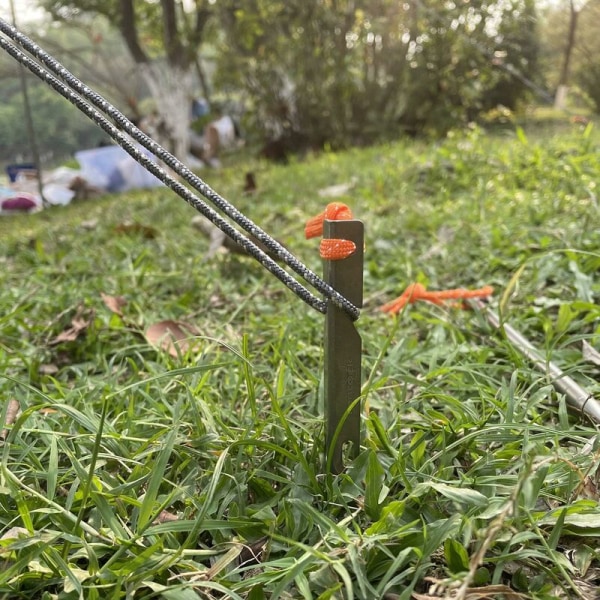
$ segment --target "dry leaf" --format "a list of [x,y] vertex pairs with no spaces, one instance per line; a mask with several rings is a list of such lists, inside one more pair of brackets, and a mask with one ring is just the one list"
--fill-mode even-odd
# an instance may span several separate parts
[[85,220],[80,223],[80,225],[83,229],[88,230],[93,230],[97,228],[99,222],[98,219],[92,219],[88,220]]
[[581,482],[578,486],[575,492],[575,495],[580,498],[584,498],[589,499],[596,501],[600,500],[600,497],[598,489],[592,478],[588,474]]
[[238,560],[238,565],[246,567],[259,564],[263,561],[268,543],[268,537],[265,536],[251,543],[244,545],[240,553]]
[[245,176],[245,182],[243,190],[245,194],[252,194],[256,192],[257,189],[256,178],[253,172],[247,172]]
[[120,224],[115,227],[115,232],[122,234],[141,234],[144,238],[149,239],[153,239],[157,237],[159,232],[156,228],[138,223],[134,222],[126,222]]
[[164,509],[153,522],[154,526],[155,525],[163,523],[168,522],[178,521],[179,519],[176,515]]
[[176,357],[182,354],[186,354],[193,346],[193,342],[189,339],[198,334],[197,330],[190,325],[180,322],[170,320],[166,320],[151,325],[146,331],[145,335],[148,342],[154,346],[168,352],[171,356]]
[[40,375],[54,375],[59,372],[59,368],[57,365],[53,364],[41,364],[39,367],[38,371]]
[[[9,400],[6,412],[6,416],[4,425],[7,427],[12,425],[15,421],[17,417],[18,413],[20,409],[20,405],[18,401],[14,399]],[[5,427],[0,433],[0,440],[5,440],[8,435],[8,431]]]
[[600,353],[590,344],[584,340],[582,342],[582,351],[584,360],[585,360],[594,364],[600,366]]
[[[500,584],[498,585],[491,585],[473,588],[474,587],[466,588],[461,596],[465,600],[494,600],[501,596],[508,600],[522,600],[525,596],[513,590],[509,587],[505,585]],[[451,599],[457,596],[457,591],[451,591],[443,596],[413,593],[410,596],[416,600],[434,600],[440,598]]]
[[353,188],[356,183],[356,179],[352,178],[349,182],[333,185],[323,188],[318,191],[318,196],[325,198],[335,198],[340,197],[345,195]]
[[101,297],[106,307],[111,311],[119,316],[123,316],[122,308],[127,305],[127,300],[122,296],[112,296],[102,293],[101,292]]
[[84,306],[79,304],[75,315],[71,321],[71,325],[49,342],[49,345],[54,345],[65,342],[75,341],[80,335],[86,331],[93,321],[94,315],[94,310],[86,310]]
[[[210,240],[209,247],[206,257],[210,258],[216,254],[220,249],[225,247],[227,238],[226,234],[201,215],[196,215],[191,219],[191,224]],[[240,247],[236,245],[239,251]]]
[[[209,248],[205,258],[212,258],[218,251],[227,250],[236,254],[247,255],[246,250],[223,232],[202,215],[196,215],[191,222],[192,226],[202,233],[205,236],[209,238]],[[250,234],[246,234],[249,239],[271,258],[276,261],[280,259],[272,252],[260,241]]]

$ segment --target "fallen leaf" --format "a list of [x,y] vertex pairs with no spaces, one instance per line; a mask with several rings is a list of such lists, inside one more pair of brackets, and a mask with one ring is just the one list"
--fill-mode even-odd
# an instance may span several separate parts
[[582,342],[582,352],[584,360],[585,360],[594,364],[600,366],[600,353],[590,344],[584,340]]
[[115,231],[120,234],[139,234],[146,239],[153,239],[157,237],[159,232],[156,228],[138,223],[134,222],[125,222],[120,224],[115,227]]
[[59,368],[57,365],[53,364],[41,364],[38,370],[39,374],[44,375],[54,375],[59,372]]
[[226,303],[224,297],[219,294],[215,294],[211,295],[208,301],[208,305],[212,308],[219,308],[223,307]]
[[356,179],[352,178],[349,182],[333,185],[323,188],[318,191],[318,196],[325,198],[335,198],[346,195],[354,186],[356,183]]
[[120,316],[123,316],[122,308],[127,304],[127,300],[122,296],[112,296],[102,293],[101,292],[101,297],[106,307],[114,313]]
[[171,320],[166,320],[154,324],[147,328],[145,335],[147,340],[150,344],[167,352],[174,357],[187,353],[193,348],[193,344],[190,339],[199,334],[198,331],[192,326],[184,323]]
[[[460,597],[465,600],[494,600],[501,595],[507,600],[520,600],[527,597],[500,583],[499,585],[491,585],[474,588],[466,588]],[[444,596],[424,594],[412,593],[411,597],[416,600],[432,600],[440,598],[451,599],[457,597],[457,591],[449,590]]]
[[[196,215],[191,222],[192,226],[198,230],[205,236],[209,238],[209,248],[205,258],[211,258],[218,252],[224,249],[236,254],[247,255],[246,250],[223,232],[202,215]],[[259,240],[250,234],[246,234],[249,239],[273,260],[279,260],[277,256],[273,253]]]
[[178,521],[179,519],[176,515],[164,509],[153,522],[154,526],[155,525],[163,523],[168,522]]
[[51,408],[40,408],[38,412],[43,415],[57,414],[59,411],[55,409]]
[[[7,427],[12,425],[15,421],[17,417],[18,413],[20,409],[20,405],[18,401],[14,399],[10,399],[8,403],[4,425]],[[8,431],[5,427],[0,433],[0,440],[5,440],[8,435]]]
[[56,345],[65,342],[75,341],[80,335],[86,331],[93,321],[94,315],[94,311],[90,309],[86,309],[83,305],[79,305],[76,312],[75,316],[72,318],[70,326],[64,330],[48,343],[51,345]]
[[85,220],[80,223],[80,225],[83,229],[88,230],[93,230],[97,228],[99,222],[98,219],[92,219],[88,220]]
[[246,567],[259,564],[263,561],[268,543],[268,537],[265,536],[251,543],[245,544],[242,549],[238,558],[238,565]]
[[254,173],[248,171],[245,176],[245,184],[243,190],[245,194],[253,194],[257,189],[256,179]]
[[590,499],[596,501],[600,499],[599,491],[596,485],[590,476],[588,475],[581,481],[577,488],[575,493],[577,497]]
[[[208,251],[206,257],[210,258],[216,254],[221,248],[226,248],[227,235],[201,215],[197,215],[191,219],[192,226],[199,230],[204,235],[208,237],[210,241]],[[240,247],[236,245],[239,251]]]

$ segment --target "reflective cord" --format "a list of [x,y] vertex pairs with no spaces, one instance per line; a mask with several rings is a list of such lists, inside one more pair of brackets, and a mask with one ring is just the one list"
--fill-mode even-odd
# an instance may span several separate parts
[[174,156],[136,127],[117,109],[100,95],[92,90],[73,75],[62,65],[26,36],[0,18],[0,30],[48,67],[52,73],[26,55],[9,41],[0,36],[0,47],[65,98],[99,126],[133,158],[238,244],[251,256],[276,277],[307,304],[322,313],[327,313],[327,303],[317,297],[296,279],[288,273],[246,236],[233,227],[208,205],[186,187],[174,179],[161,167],[144,154],[114,125],[99,111],[112,118],[117,125],[133,139],[172,169],[224,214],[263,244],[272,254],[288,266],[333,303],[349,314],[354,321],[360,314],[360,310],[312,271],[277,241],[261,229],[209,186]]

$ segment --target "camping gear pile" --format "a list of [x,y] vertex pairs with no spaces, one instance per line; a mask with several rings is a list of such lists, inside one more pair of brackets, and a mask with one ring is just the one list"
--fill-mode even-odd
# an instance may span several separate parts
[[[29,163],[7,165],[6,169],[8,180],[7,184],[0,184],[0,214],[8,214],[16,212],[37,212],[45,206],[67,205],[74,200],[87,200],[109,193],[118,193],[136,189],[153,187],[164,185],[140,165],[119,146],[111,145],[81,151],[74,154],[81,168],[62,167],[43,173],[41,184],[38,180],[38,172],[33,164]],[[140,149],[150,158],[155,159],[148,151]]]

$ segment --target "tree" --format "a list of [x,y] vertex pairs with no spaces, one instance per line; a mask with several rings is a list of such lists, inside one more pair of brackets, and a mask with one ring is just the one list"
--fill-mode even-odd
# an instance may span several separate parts
[[60,22],[41,28],[36,38],[43,47],[54,55],[60,58],[60,62],[76,74],[80,73],[86,84],[92,87],[114,104],[123,108],[130,116],[139,117],[138,99],[147,93],[145,84],[118,31],[108,23],[104,17],[99,16],[92,19],[83,19]]
[[519,102],[530,97],[533,93],[542,98],[547,100],[549,96],[543,88],[543,82],[539,73],[539,56],[540,48],[539,39],[538,20],[535,0],[526,0],[512,3],[512,17],[503,19],[499,26],[494,40],[492,61],[497,67],[500,72],[496,74],[497,81],[493,87],[486,92],[483,104],[484,109],[493,109],[500,105],[508,108],[513,111],[519,109]]
[[[146,87],[126,49],[119,33],[107,23],[106,19],[99,17],[91,19],[54,23],[44,20],[24,25],[23,29],[27,30],[35,26],[35,41],[54,55],[71,71],[82,76],[85,82],[132,116],[137,116],[136,99],[147,93]],[[27,82],[30,89],[29,98],[33,113],[34,129],[42,158],[42,167],[48,167],[71,156],[75,151],[105,142],[106,134],[26,70]],[[19,160],[33,161],[34,155],[24,120],[24,100],[20,90],[18,62],[1,52],[0,61],[0,77],[2,81],[0,88],[0,128],[2,132],[0,148],[0,162],[12,162]]]
[[[592,101],[597,98],[596,106],[600,108],[600,77],[597,58],[600,51],[600,41],[597,24],[600,17],[600,0],[590,0],[572,3],[565,0],[561,3],[551,4],[541,13],[541,55],[542,71],[547,79],[547,88],[554,90],[556,107],[565,108],[567,91],[575,86],[581,97],[581,91],[586,92]],[[569,18],[564,17],[568,11]]]
[[[44,84],[31,78],[30,93],[32,101],[33,124],[42,161],[46,165],[63,160],[75,151],[83,148],[96,146],[103,138],[103,132],[77,111],[73,109],[72,105]],[[32,160],[30,142],[27,136],[23,118],[22,94],[17,88],[12,90],[11,79],[2,81],[8,83],[7,90],[1,90],[0,99],[0,163],[28,161]]]
[[152,96],[170,147],[178,157],[185,158],[189,144],[190,103],[194,94],[194,73],[198,66],[197,57],[199,47],[206,37],[212,12],[211,0],[194,0],[192,9],[185,8],[182,0],[162,0],[158,2],[149,0],[40,0],[42,5],[56,18],[68,21],[87,18],[100,14],[116,25]]
[[470,118],[483,108],[485,94],[497,84],[501,73],[492,62],[494,52],[502,42],[499,27],[518,20],[526,7],[533,11],[532,0],[454,2],[450,0],[416,0],[404,2],[391,0],[219,0],[218,5],[222,35],[217,84],[229,92],[241,86],[252,105],[253,125],[263,136],[313,146],[338,147],[398,134],[404,131],[417,133],[424,130],[441,132]]
[[586,0],[569,0],[569,14],[567,36],[564,52],[561,72],[557,88],[555,99],[555,108],[564,109],[566,105],[566,101],[572,56],[576,41],[576,34],[580,11],[585,7]]
[[600,66],[598,59],[600,52],[600,41],[597,28],[600,21],[600,0],[590,0],[581,11],[578,26],[578,38],[575,50],[577,59],[575,67],[575,80],[593,103],[596,112],[600,114]]

